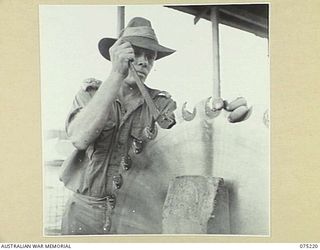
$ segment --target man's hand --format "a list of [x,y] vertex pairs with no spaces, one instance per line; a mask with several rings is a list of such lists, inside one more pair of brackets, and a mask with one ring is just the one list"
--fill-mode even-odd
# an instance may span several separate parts
[[252,107],[248,108],[247,106],[247,102],[244,97],[239,97],[233,101],[229,103],[228,104],[225,100],[225,110],[229,111],[231,112],[229,116],[228,117],[229,122],[234,123],[243,121],[249,118],[250,115],[252,111]]
[[112,72],[119,74],[123,77],[123,79],[127,77],[129,68],[129,61],[134,60],[134,51],[130,43],[123,41],[120,37],[109,50],[111,62],[112,62]]

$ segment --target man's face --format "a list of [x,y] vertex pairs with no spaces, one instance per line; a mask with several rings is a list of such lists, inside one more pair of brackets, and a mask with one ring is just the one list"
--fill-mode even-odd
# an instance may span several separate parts
[[[135,57],[134,61],[132,63],[134,66],[136,70],[138,75],[142,82],[146,82],[145,81],[153,66],[155,59],[157,55],[155,51],[153,51],[133,46]],[[129,71],[128,75],[124,81],[124,82],[130,86],[132,86],[136,84],[136,82],[130,70]]]

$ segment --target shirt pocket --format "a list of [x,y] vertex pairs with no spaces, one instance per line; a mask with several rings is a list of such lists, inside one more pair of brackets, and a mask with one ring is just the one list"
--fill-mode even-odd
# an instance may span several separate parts
[[109,153],[111,149],[113,141],[115,136],[116,130],[116,122],[111,120],[107,122],[107,124],[93,144],[89,147],[87,151],[89,159],[93,161],[100,161],[104,159]]

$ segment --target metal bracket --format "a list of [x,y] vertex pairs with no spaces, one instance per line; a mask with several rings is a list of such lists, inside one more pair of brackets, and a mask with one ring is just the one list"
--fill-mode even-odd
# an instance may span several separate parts
[[[224,101],[220,98],[212,99],[214,98],[210,97],[206,100],[205,107],[205,113],[208,117],[212,119],[213,118],[217,117],[220,113],[224,106]],[[211,106],[210,104],[211,102]]]
[[194,106],[193,111],[192,113],[186,109],[187,102],[185,102],[182,107],[182,116],[184,120],[189,121],[193,120],[196,115],[197,111],[195,107]]

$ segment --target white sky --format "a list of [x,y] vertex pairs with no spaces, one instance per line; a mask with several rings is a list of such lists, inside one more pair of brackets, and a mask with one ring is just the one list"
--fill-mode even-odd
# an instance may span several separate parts
[[[102,80],[106,80],[112,64],[103,58],[96,47],[100,39],[104,37],[116,37],[117,6],[91,5],[41,5],[39,10],[40,20],[40,38],[42,106],[43,129],[63,129],[65,120],[75,94],[80,87],[82,81],[90,76]],[[212,39],[210,22],[203,19],[193,26],[193,16],[174,10],[157,5],[139,6],[126,6],[126,24],[133,16],[141,16],[150,19],[161,44],[177,50],[174,54],[156,62],[147,82],[150,87],[168,91],[180,106],[186,100],[191,111],[194,104],[212,95]],[[269,107],[269,74],[268,41],[246,32],[220,25],[221,81],[222,97],[229,100],[241,96],[246,97],[250,105],[254,105],[255,109],[261,112]]]

